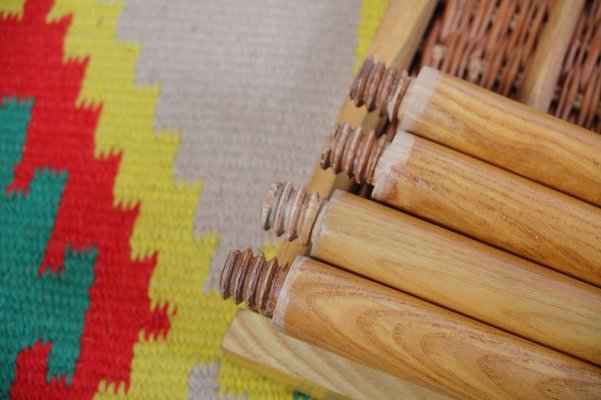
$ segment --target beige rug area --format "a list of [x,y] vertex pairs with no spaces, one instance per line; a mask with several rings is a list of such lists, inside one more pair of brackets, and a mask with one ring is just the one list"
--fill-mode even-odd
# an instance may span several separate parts
[[161,91],[156,116],[157,129],[179,127],[184,135],[177,157],[175,173],[178,180],[204,182],[195,220],[196,234],[212,233],[220,236],[205,289],[215,288],[224,259],[229,249],[251,247],[258,249],[271,238],[261,231],[258,222],[262,200],[271,182],[289,180],[301,184],[305,182],[316,161],[325,136],[332,125],[351,80],[361,0],[305,1],[282,2],[277,0],[185,1],[127,0],[117,31],[123,38],[143,43],[136,76],[140,83],[161,82]]

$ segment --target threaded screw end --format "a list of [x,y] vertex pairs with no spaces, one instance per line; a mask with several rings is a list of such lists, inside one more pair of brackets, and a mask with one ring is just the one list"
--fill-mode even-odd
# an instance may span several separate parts
[[323,169],[332,168],[335,173],[344,172],[347,179],[353,179],[359,184],[365,183],[373,184],[373,176],[378,161],[384,149],[389,142],[390,138],[386,135],[376,137],[376,132],[372,129],[369,133],[365,134],[362,127],[352,128],[348,122],[342,125],[336,125],[330,134],[321,155],[321,166]]
[[383,62],[374,63],[372,56],[366,57],[355,78],[350,91],[350,97],[358,107],[364,104],[370,112],[377,108],[380,116],[388,115],[390,120],[394,120],[403,97],[411,80],[406,71],[400,71],[394,66],[387,68]]
[[296,188],[289,182],[285,183],[274,183],[267,194],[263,205],[261,217],[261,225],[264,230],[272,230],[278,236],[286,235],[289,241],[299,238],[302,244],[306,246],[310,243],[311,232],[319,211],[324,201],[320,199],[319,195],[315,192],[308,193],[304,187]]
[[223,299],[233,298],[234,304],[240,304],[243,300],[249,309],[266,316],[271,317],[275,308],[281,287],[289,269],[288,264],[280,266],[275,258],[267,261],[262,254],[253,257],[252,249],[248,248],[244,251],[234,250],[230,251],[223,268],[220,281],[220,292]]

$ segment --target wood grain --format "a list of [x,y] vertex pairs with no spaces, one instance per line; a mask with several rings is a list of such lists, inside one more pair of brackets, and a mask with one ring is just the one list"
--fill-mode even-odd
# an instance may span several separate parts
[[376,60],[384,61],[385,65],[395,65],[400,69],[407,69],[410,65],[421,41],[424,33],[432,15],[437,2],[430,0],[416,0],[406,1],[390,1],[380,25],[368,50],[368,54],[373,55]]
[[346,192],[337,191],[322,209],[314,226],[311,241],[311,256],[325,262],[497,327],[601,366],[601,290],[538,265],[416,218]]
[[588,364],[440,308],[403,293],[356,276],[305,257],[299,257],[293,265],[282,288],[272,322],[274,328],[289,335],[394,375],[463,398],[479,399],[601,399],[601,370]]
[[226,357],[237,364],[242,365],[260,374],[280,382],[291,388],[302,392],[316,399],[331,399],[350,398],[361,400],[402,398],[408,400],[445,400],[449,397],[342,357],[338,355],[272,330],[270,319],[247,310],[240,310],[234,318],[222,342],[222,348]]
[[[398,66],[403,69],[408,67],[411,61],[436,5],[436,0],[390,0],[386,11],[368,52],[387,62]],[[328,198],[335,189],[344,189],[348,190],[352,183],[341,175],[337,176],[330,171],[323,170],[317,162],[307,186],[311,190],[318,191],[323,198]],[[375,113],[368,114],[365,108],[357,108],[353,102],[347,99],[344,103],[336,121],[343,123],[349,121],[355,126],[363,125],[368,130],[376,125],[378,117]],[[303,254],[308,250],[297,241],[282,243],[277,254],[281,262],[292,262],[296,256]],[[376,381],[372,374],[358,368],[343,369],[348,372],[347,380],[357,382],[379,382],[378,386],[384,390],[388,387],[385,381]],[[245,366],[260,370],[269,370],[267,359],[259,357],[250,357],[245,359],[237,359]],[[318,359],[305,359],[303,371],[321,371],[322,369]],[[305,387],[318,379],[315,374],[301,374]],[[279,381],[286,381],[286,373],[280,374],[274,369],[271,377]],[[305,345],[298,354],[304,354],[310,350],[321,351],[309,345]],[[397,396],[370,396],[366,398],[393,398]],[[348,390],[337,386],[338,390],[345,394]],[[296,353],[291,355],[291,363],[297,358]],[[422,398],[437,399],[433,394]],[[285,368],[280,365],[275,365],[276,369]],[[371,390],[368,384],[365,390]],[[345,364],[341,358],[340,365]],[[231,329],[236,329],[234,324]],[[406,398],[411,399],[408,394]],[[420,397],[416,394],[416,399]]]
[[584,5],[585,0],[555,0],[551,6],[547,22],[538,41],[535,52],[525,74],[523,83],[520,88],[517,97],[519,101],[543,112],[547,112],[555,93],[562,65],[576,26]]
[[[376,59],[385,61],[387,65],[395,65],[402,69],[408,68],[419,45],[422,36],[432,15],[437,2],[433,0],[390,0],[379,27],[368,50],[368,54],[372,54]],[[309,191],[317,191],[322,198],[327,198],[337,189],[349,190],[353,183],[342,176],[337,176],[328,170],[322,170],[318,161],[306,186]],[[366,131],[376,126],[378,118],[377,113],[367,113],[365,107],[357,108],[351,100],[346,99],[337,118],[338,123],[350,122],[352,126],[363,126]],[[286,242],[281,245],[278,255],[278,260],[291,262],[297,255],[305,254],[307,249],[296,242]]]
[[577,126],[471,84],[429,68],[424,68],[411,85],[401,103],[398,114],[400,120],[399,130],[408,131],[500,167],[601,207],[601,135]]
[[376,167],[372,198],[494,246],[498,247],[601,287],[601,209],[427,140],[405,132],[397,132],[395,139],[384,151]]

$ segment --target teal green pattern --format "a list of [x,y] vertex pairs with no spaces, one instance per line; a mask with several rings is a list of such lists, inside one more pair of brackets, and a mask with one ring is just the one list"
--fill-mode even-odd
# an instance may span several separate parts
[[6,191],[13,179],[14,169],[21,159],[33,105],[32,100],[26,102],[4,98],[0,107],[0,362],[0,398],[5,398],[15,377],[16,359],[21,350],[34,345],[38,341],[51,342],[47,378],[66,376],[66,381],[70,383],[79,354],[85,314],[89,304],[88,292],[94,278],[95,249],[80,252],[65,249],[65,263],[63,271],[39,273],[47,244],[50,238],[67,178],[67,172],[56,173],[48,169],[36,170],[28,191]]

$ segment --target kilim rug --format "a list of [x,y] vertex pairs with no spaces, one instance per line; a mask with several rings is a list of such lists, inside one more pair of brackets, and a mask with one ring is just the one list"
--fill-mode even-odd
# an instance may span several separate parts
[[235,0],[127,0],[123,2],[94,0],[0,0],[0,359],[0,398],[31,399],[75,398],[210,399],[221,398],[290,399],[303,397],[221,359],[220,341],[237,307],[220,299],[215,286],[227,250],[251,245],[273,251],[273,242],[259,230],[258,216],[263,196],[271,181],[288,180],[304,184],[351,81],[353,64],[362,59],[386,5],[386,0],[281,1]]

